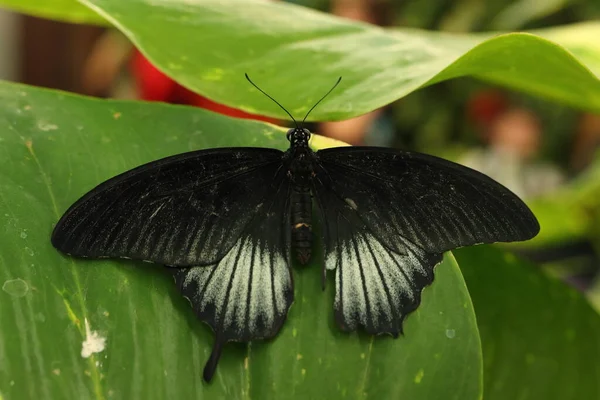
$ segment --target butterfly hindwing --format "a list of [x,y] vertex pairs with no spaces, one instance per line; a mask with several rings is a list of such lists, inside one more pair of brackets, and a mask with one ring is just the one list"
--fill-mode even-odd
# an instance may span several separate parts
[[369,228],[365,225],[352,207],[334,196],[329,196],[325,190],[318,194],[320,205],[327,214],[323,229],[328,242],[325,246],[325,267],[330,270],[335,269],[336,292],[334,301],[335,319],[343,330],[352,331],[361,326],[370,334],[387,333],[397,336],[402,330],[402,320],[411,312],[417,308],[420,303],[422,289],[433,281],[433,268],[442,258],[441,253],[428,253],[402,237],[396,238],[397,242],[393,249],[383,244]]
[[388,333],[395,335],[402,331],[402,320],[419,305],[422,289],[433,281],[433,268],[441,261],[443,252],[458,247],[474,244],[529,239],[537,233],[539,226],[534,216],[517,196],[483,174],[439,158],[419,154],[380,148],[343,147],[318,151],[312,188],[321,211],[326,269],[335,270],[336,291],[335,312],[337,321],[343,329],[353,330],[362,325],[369,333]]
[[124,173],[101,184],[76,202],[63,216],[55,227],[52,237],[53,246],[66,253],[94,258],[103,257],[120,257],[145,260],[171,265],[187,266],[210,264],[220,259],[233,247],[248,224],[259,211],[257,206],[266,200],[281,162],[282,152],[276,149],[254,148],[222,148],[185,153],[149,163]]
[[280,170],[271,187],[271,193],[260,207],[259,211],[223,258],[211,265],[175,269],[174,276],[180,290],[190,301],[197,316],[209,325],[215,333],[215,341],[213,352],[204,372],[205,379],[209,380],[214,372],[222,345],[229,341],[248,341],[274,337],[281,328],[293,300],[293,286],[290,257],[290,232],[289,194],[290,188],[289,181],[284,176],[285,172]]

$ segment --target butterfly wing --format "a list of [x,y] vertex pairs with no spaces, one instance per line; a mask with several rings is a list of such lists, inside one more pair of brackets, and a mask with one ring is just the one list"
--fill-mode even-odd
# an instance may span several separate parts
[[353,330],[362,325],[369,333],[389,333],[396,336],[401,332],[403,319],[420,304],[421,289],[433,282],[433,267],[442,260],[442,252],[458,247],[481,243],[527,240],[536,235],[539,230],[539,224],[527,206],[512,192],[483,174],[451,162],[432,156],[383,148],[363,147],[346,147],[322,150],[316,153],[318,160],[313,181],[313,189],[322,215],[325,252],[325,268],[336,270],[335,315],[339,325],[346,330]]
[[282,152],[276,149],[254,148],[224,148],[204,150],[181,154],[146,164],[115,177],[99,185],[73,204],[56,225],[52,235],[52,243],[58,249],[71,255],[90,257],[119,257],[146,260],[169,265],[188,266],[212,264],[224,257],[238,241],[242,233],[255,216],[262,212],[265,201],[272,194],[275,178],[282,165]]
[[226,255],[216,263],[204,267],[178,268],[175,272],[175,279],[181,291],[190,301],[198,317],[211,326],[215,334],[215,342],[211,356],[204,370],[204,377],[208,382],[214,373],[222,345],[229,341],[247,341],[274,337],[281,328],[293,300],[293,284],[291,272],[290,249],[290,186],[283,170],[276,179],[277,187],[265,202],[264,211],[255,216]]
[[204,373],[206,381],[210,380],[215,370],[223,344],[229,341],[247,341],[275,336],[282,325],[293,300],[293,285],[290,267],[290,184],[282,160],[283,152],[274,149],[252,148],[225,148],[186,153],[149,163],[104,182],[76,202],[59,221],[52,235],[52,243],[60,250],[70,254],[91,257],[123,257],[147,260],[173,266],[175,280],[183,295],[189,299],[199,318],[210,325],[215,333],[215,343]]

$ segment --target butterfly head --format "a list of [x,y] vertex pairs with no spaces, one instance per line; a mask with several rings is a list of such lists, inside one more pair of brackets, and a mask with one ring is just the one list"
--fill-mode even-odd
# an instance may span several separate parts
[[278,102],[272,97],[256,85],[249,77],[246,72],[245,76],[248,81],[252,85],[275,103],[290,116],[296,127],[288,130],[286,136],[292,147],[295,148],[303,147],[308,148],[308,142],[311,136],[310,130],[301,127],[304,123],[311,112],[317,105],[331,93],[340,82],[342,78],[340,76],[337,81],[329,91],[309,109],[301,123],[299,124],[293,116]]
[[310,130],[303,128],[297,127],[287,130],[286,137],[293,147],[307,147],[311,136]]

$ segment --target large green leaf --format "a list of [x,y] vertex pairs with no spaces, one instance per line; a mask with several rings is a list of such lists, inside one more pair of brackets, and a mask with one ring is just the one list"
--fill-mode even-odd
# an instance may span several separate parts
[[[537,36],[521,33],[506,34],[495,37],[489,35],[457,35],[406,29],[386,30],[373,26],[345,20],[297,6],[268,1],[232,0],[227,1],[213,0],[82,0],[118,27],[162,70],[184,85],[219,102],[262,114],[282,117],[286,115],[244,80],[244,72],[248,72],[259,85],[300,117],[334,83],[338,76],[343,76],[342,84],[311,115],[313,120],[342,119],[362,114],[392,102],[424,85],[462,76],[472,76],[557,100],[586,109],[600,111],[600,45],[597,39],[600,23],[540,31]],[[541,37],[550,36],[558,44],[564,36],[567,48],[576,50],[586,64],[579,62],[566,49]]]
[[53,19],[68,22],[78,23],[99,24],[106,25],[107,21],[91,10],[87,7],[77,2],[77,0],[0,0],[0,7],[5,7],[12,10],[23,13],[39,17]]
[[484,359],[484,399],[489,400],[524,399],[567,400],[600,399],[600,317],[586,301],[581,293],[559,281],[545,275],[529,263],[487,246],[459,249],[454,252],[459,263],[474,303],[481,336]]
[[[282,333],[272,342],[227,346],[213,383],[208,386],[201,381],[201,372],[212,343],[212,334],[194,315],[163,268],[142,263],[78,260],[61,255],[49,244],[52,227],[64,210],[83,193],[109,177],[147,161],[185,151],[218,146],[255,145],[285,148],[287,143],[282,130],[272,125],[226,118],[200,109],[135,102],[103,101],[7,83],[0,83],[0,300],[0,393],[7,399],[53,399],[256,398],[336,398],[479,399],[482,388],[480,344],[472,306],[457,265],[451,255],[437,268],[435,284],[424,290],[422,306],[406,320],[405,335],[397,340],[341,333],[333,323],[333,284],[321,292],[318,263],[295,270],[296,299]],[[85,321],[106,340],[106,349],[86,359],[81,357],[82,343],[86,339]]]

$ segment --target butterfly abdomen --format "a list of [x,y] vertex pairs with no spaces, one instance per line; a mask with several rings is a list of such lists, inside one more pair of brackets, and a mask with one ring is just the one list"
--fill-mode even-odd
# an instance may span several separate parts
[[293,190],[291,199],[292,247],[295,249],[298,261],[302,264],[306,264],[310,260],[312,244],[312,233],[311,229],[312,215],[312,199],[310,189],[301,187]]

